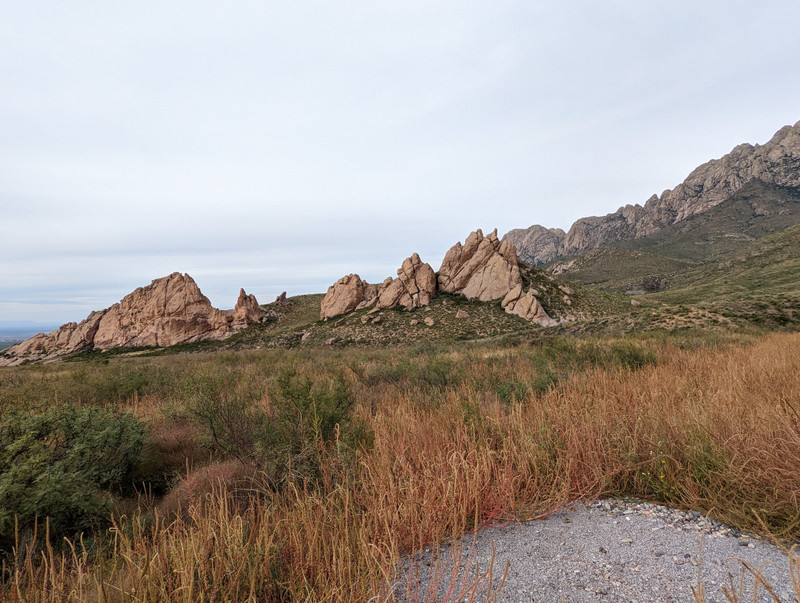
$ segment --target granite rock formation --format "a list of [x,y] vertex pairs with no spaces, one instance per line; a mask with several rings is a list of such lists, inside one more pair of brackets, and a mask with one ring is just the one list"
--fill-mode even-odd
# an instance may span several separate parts
[[235,332],[247,327],[250,324],[258,322],[262,319],[263,313],[255,296],[246,294],[245,290],[242,288],[234,308],[230,313],[230,325]]
[[480,228],[470,234],[463,245],[459,242],[446,253],[439,271],[438,281],[439,289],[449,293],[459,293],[472,300],[488,301],[502,298],[512,289],[522,283],[514,245],[507,241],[501,242],[498,238],[496,229],[485,238]]
[[535,296],[533,291],[523,292],[523,287],[519,285],[510,290],[501,303],[501,307],[508,313],[516,315],[530,322],[532,322],[544,327],[554,326],[559,323],[548,315]]
[[400,305],[407,309],[417,308],[428,305],[436,292],[437,279],[435,273],[430,265],[422,262],[418,254],[414,253],[411,257],[407,258],[397,272],[398,277],[392,280],[381,289],[378,295],[377,306],[383,308],[390,308]]
[[397,272],[398,278],[389,277],[380,284],[371,284],[364,281],[356,274],[351,274],[341,278],[330,287],[321,304],[320,319],[325,320],[374,305],[373,312],[383,308],[390,308],[400,305],[407,309],[411,309],[428,305],[436,292],[436,276],[430,265],[422,262],[418,254],[414,253],[411,257],[407,258]]
[[545,263],[561,256],[575,255],[622,240],[637,239],[651,235],[663,228],[683,220],[692,215],[704,212],[724,201],[748,183],[755,180],[774,185],[794,187],[800,186],[800,121],[793,126],[784,126],[764,145],[741,144],[720,159],[710,161],[698,167],[680,184],[673,189],[651,197],[644,205],[627,205],[607,216],[583,218],[575,222],[567,233],[559,229],[549,229],[536,225],[526,229],[515,229],[505,235],[503,239],[515,245],[520,259],[533,265]]
[[365,300],[368,284],[364,281],[356,274],[350,274],[341,278],[329,288],[321,303],[320,315],[320,319],[324,320],[350,312],[354,310]]
[[247,294],[242,290],[235,309],[227,314],[213,307],[189,275],[177,273],[155,280],[150,285],[137,289],[107,309],[93,312],[80,323],[71,322],[48,334],[41,334],[4,350],[0,359],[0,366],[16,365],[28,361],[48,360],[73,353],[95,350],[103,351],[121,347],[164,347],[182,343],[210,340],[222,340],[248,324],[261,320],[261,312],[255,297]]
[[[503,300],[502,306],[506,311],[543,326],[551,326],[558,323],[548,316],[532,291],[523,294],[522,279],[514,247],[510,242],[498,240],[496,229],[486,237],[479,228],[469,235],[463,245],[459,241],[445,255],[438,277],[429,264],[423,263],[418,254],[414,253],[404,261],[395,279],[389,278],[379,285],[367,283],[354,274],[347,275],[331,286],[321,304],[320,318],[324,320],[371,306],[370,315],[384,308],[400,306],[411,309],[428,306],[438,290],[463,295],[469,299],[482,301]],[[459,309],[456,318],[469,318],[468,312]],[[434,320],[429,317],[425,319],[426,326],[434,326]],[[364,324],[369,320],[366,315],[361,320]]]

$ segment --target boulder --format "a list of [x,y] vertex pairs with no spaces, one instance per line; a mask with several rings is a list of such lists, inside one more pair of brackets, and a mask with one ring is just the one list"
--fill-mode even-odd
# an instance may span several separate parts
[[546,327],[558,325],[558,322],[549,316],[531,291],[523,292],[522,285],[518,285],[511,290],[503,299],[500,306],[508,313],[519,316],[526,320],[540,325]]
[[436,276],[430,265],[422,262],[418,254],[414,253],[411,257],[407,258],[397,272],[398,278],[389,277],[380,284],[371,284],[361,280],[357,274],[351,274],[343,277],[330,287],[321,304],[320,317],[323,320],[372,306],[370,313],[400,305],[407,309],[415,308],[428,305],[436,290]]
[[368,284],[363,281],[357,274],[349,274],[340,279],[330,287],[321,303],[320,315],[320,319],[324,320],[350,312],[356,309],[365,299],[365,295]]
[[422,262],[418,254],[414,253],[411,257],[407,258],[397,271],[398,277],[394,279],[387,279],[379,293],[376,307],[385,308],[391,308],[399,305],[409,309],[425,306],[429,304],[436,291],[436,277],[435,273],[430,265]]
[[517,285],[521,286],[522,281],[514,246],[508,241],[501,242],[497,236],[497,229],[484,238],[482,231],[479,229],[468,236],[463,246],[459,242],[450,249],[445,256],[439,271],[438,281],[439,289],[449,293],[459,293],[472,300],[488,301],[502,298]]
[[429,327],[433,327],[435,324],[435,322],[433,318],[429,316],[424,319],[424,324]]

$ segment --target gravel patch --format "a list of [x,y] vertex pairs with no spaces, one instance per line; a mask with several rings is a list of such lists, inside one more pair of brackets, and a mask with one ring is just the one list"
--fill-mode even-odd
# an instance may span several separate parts
[[[405,561],[403,571],[409,578],[394,587],[400,599],[413,601],[470,600],[469,595],[460,594],[464,587],[492,566],[492,593],[487,593],[488,576],[482,580],[476,601],[521,602],[575,602],[590,601],[661,602],[694,601],[692,587],[697,587],[699,570],[708,602],[724,602],[734,600],[775,602],[775,598],[745,570],[744,561],[761,570],[780,602],[796,602],[787,555],[775,545],[720,523],[697,512],[686,512],[648,503],[608,499],[586,504],[574,504],[539,520],[483,529],[476,535],[467,535],[437,552],[428,549]],[[736,594],[740,599],[727,599],[723,589]],[[507,566],[506,578],[501,588],[496,590]],[[453,559],[458,558],[458,572],[453,571]]]

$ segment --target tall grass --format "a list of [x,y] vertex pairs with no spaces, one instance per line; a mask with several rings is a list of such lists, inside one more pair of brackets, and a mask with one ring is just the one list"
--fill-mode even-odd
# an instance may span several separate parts
[[[97,539],[99,549],[73,542],[63,550],[22,540],[4,565],[0,596],[10,600],[140,600],[379,601],[393,598],[392,586],[403,580],[399,572],[401,556],[492,522],[543,515],[571,500],[609,495],[630,495],[706,512],[720,520],[788,542],[800,537],[800,335],[772,335],[749,346],[685,350],[670,345],[553,343],[551,347],[477,348],[462,350],[330,354],[315,358],[293,357],[293,371],[314,378],[335,373],[349,384],[355,400],[350,421],[362,421],[371,435],[355,454],[336,428],[330,439],[316,442],[319,473],[314,479],[287,479],[282,488],[265,487],[257,475],[244,486],[226,485],[226,471],[218,470],[219,481],[196,491],[186,484],[200,483],[187,474],[183,487],[189,491],[184,513],[165,515],[145,509],[116,519],[111,532]],[[225,360],[242,371],[266,371],[259,404],[267,404],[278,386],[270,362],[283,369],[285,357],[252,354]],[[138,413],[163,426],[180,411],[180,404],[143,391],[135,399]],[[155,409],[166,404],[173,409],[162,415]]]

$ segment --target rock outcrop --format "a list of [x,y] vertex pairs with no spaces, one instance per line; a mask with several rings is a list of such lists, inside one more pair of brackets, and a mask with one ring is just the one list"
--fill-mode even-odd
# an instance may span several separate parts
[[320,319],[325,320],[374,305],[373,311],[383,308],[402,306],[407,309],[411,309],[428,305],[436,292],[436,275],[430,265],[422,262],[418,254],[414,253],[411,257],[407,258],[397,272],[398,278],[389,277],[380,284],[371,284],[364,281],[355,273],[343,277],[330,287],[321,304]]
[[[395,279],[388,278],[380,285],[369,284],[354,274],[347,275],[331,286],[321,304],[320,318],[324,320],[370,306],[374,306],[360,321],[365,325],[369,315],[382,309],[400,306],[411,309],[428,306],[438,289],[450,293],[461,294],[469,299],[482,301],[501,300],[505,311],[544,326],[557,324],[545,311],[531,290],[523,294],[522,279],[514,247],[510,242],[498,240],[496,229],[486,237],[479,228],[470,234],[463,245],[459,241],[447,252],[437,277],[432,268],[415,253],[404,261]],[[459,309],[455,317],[461,319],[469,318],[469,313]],[[435,325],[434,319],[427,317],[424,322],[428,326]]]
[[0,356],[0,366],[14,366],[27,361],[34,361],[91,350],[93,346],[94,337],[98,329],[99,323],[106,310],[92,313],[80,323],[70,322],[65,324],[58,329],[48,334],[38,334],[29,339],[3,350]]
[[422,262],[418,254],[414,253],[411,257],[407,258],[397,272],[398,276],[383,287],[378,293],[377,306],[383,308],[390,308],[400,305],[407,309],[417,308],[428,305],[436,292],[437,281],[435,272],[429,264]]
[[368,284],[364,281],[356,274],[350,274],[341,278],[329,288],[321,303],[320,315],[320,319],[324,320],[350,312],[354,310],[365,300]]
[[516,246],[520,259],[533,265],[545,263],[561,256],[575,255],[622,240],[635,239],[649,236],[670,225],[681,221],[692,215],[704,212],[724,201],[750,181],[757,180],[777,186],[800,187],[800,121],[793,126],[786,126],[778,131],[767,144],[761,145],[742,144],[720,159],[711,161],[698,167],[680,184],[673,189],[651,197],[644,205],[628,205],[607,216],[583,218],[575,222],[567,233],[557,229],[549,229],[536,225],[529,228],[512,230],[503,237]]
[[253,323],[259,322],[263,316],[263,312],[255,296],[246,294],[245,290],[241,288],[236,304],[230,315],[230,325],[234,331],[238,331]]
[[485,238],[480,228],[470,234],[463,245],[459,242],[446,253],[439,271],[438,281],[439,289],[449,293],[459,293],[472,300],[488,301],[502,298],[512,289],[522,283],[514,245],[507,241],[502,242],[498,239],[496,229]]
[[93,343],[93,349],[105,350],[121,347],[138,347],[151,346],[162,347],[205,339],[222,339],[231,334],[227,318],[222,312],[212,307],[209,300],[200,291],[193,279],[187,275],[175,273],[167,277],[153,281],[151,285],[137,289],[107,310],[101,319]]
[[0,366],[16,365],[28,361],[47,360],[82,351],[105,350],[122,347],[164,347],[181,343],[224,339],[248,324],[261,320],[261,312],[256,299],[242,290],[235,309],[227,314],[213,307],[190,276],[177,273],[155,280],[150,285],[137,289],[106,310],[93,312],[81,323],[68,323],[49,334],[41,334],[4,350],[0,359]]
[[501,307],[508,313],[519,316],[526,320],[540,325],[545,327],[554,326],[559,323],[548,315],[535,296],[533,291],[523,292],[523,287],[519,285],[510,290],[501,303]]

